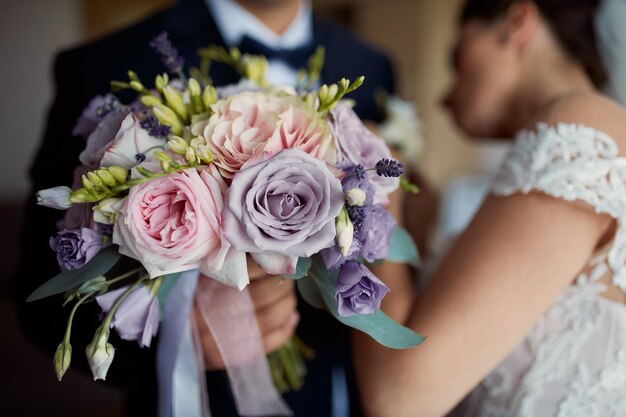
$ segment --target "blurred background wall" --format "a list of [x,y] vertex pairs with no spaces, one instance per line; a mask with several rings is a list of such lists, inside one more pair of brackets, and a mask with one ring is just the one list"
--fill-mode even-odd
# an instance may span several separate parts
[[[4,234],[0,248],[2,256],[0,289],[5,289],[13,268],[22,202],[30,192],[27,171],[42,134],[46,113],[52,94],[51,69],[52,59],[57,51],[103,36],[171,4],[171,0],[22,0],[3,2],[0,17],[0,50],[4,61],[0,67],[0,119],[3,132],[0,160],[0,227]],[[395,63],[400,95],[416,104],[423,120],[427,146],[423,155],[422,174],[439,190],[445,190],[452,179],[486,171],[499,159],[500,149],[487,145],[474,145],[462,138],[438,103],[451,78],[447,55],[455,34],[454,20],[461,0],[313,0],[315,10],[347,25],[364,39],[386,51]],[[23,340],[14,322],[14,315],[4,291],[0,291],[0,357],[4,366],[0,376],[0,406],[11,411],[10,415],[109,416],[120,415],[120,396],[104,384],[90,382],[87,377],[70,373],[61,385],[56,382],[49,359]]]

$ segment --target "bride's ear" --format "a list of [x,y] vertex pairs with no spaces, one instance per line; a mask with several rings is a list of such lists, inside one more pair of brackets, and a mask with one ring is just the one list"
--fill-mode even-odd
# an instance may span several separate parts
[[524,46],[532,37],[541,19],[540,13],[537,7],[532,1],[522,0],[513,3],[509,8],[500,27],[500,43],[516,47]]

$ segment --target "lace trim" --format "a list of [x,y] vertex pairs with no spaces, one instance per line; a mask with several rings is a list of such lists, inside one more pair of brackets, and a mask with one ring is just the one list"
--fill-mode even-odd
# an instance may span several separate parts
[[626,158],[618,156],[618,146],[611,137],[593,128],[574,124],[561,124],[550,126],[541,122],[534,131],[524,130],[517,135],[514,146],[507,156],[491,187],[491,192],[498,196],[508,196],[519,192],[526,193],[536,190],[551,196],[569,201],[580,200],[592,206],[596,212],[609,214],[618,221],[618,227],[613,244],[608,254],[608,263],[613,273],[612,282],[626,293]]

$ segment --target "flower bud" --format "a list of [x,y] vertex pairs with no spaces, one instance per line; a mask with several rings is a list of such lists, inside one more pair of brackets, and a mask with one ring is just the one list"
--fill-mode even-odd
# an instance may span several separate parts
[[106,169],[115,179],[118,183],[118,184],[122,184],[126,183],[128,176],[128,171],[126,168],[119,166],[111,166],[106,168]]
[[88,172],[87,175],[88,178],[91,183],[96,188],[101,188],[105,185],[104,184],[100,177],[94,172]]
[[55,371],[58,381],[61,381],[64,375],[68,370],[70,365],[72,352],[72,348],[70,344],[65,342],[61,342],[58,346],[53,359],[54,367]]
[[185,159],[189,164],[196,163],[197,161],[196,153],[195,153],[194,149],[193,149],[189,147],[189,148],[186,149],[185,155]]
[[81,296],[94,293],[101,293],[107,290],[109,285],[105,276],[101,275],[96,277],[89,280],[81,285],[76,291],[76,295]]
[[161,75],[157,75],[155,79],[155,86],[160,93],[169,83],[169,77],[167,73],[165,73]]
[[188,83],[188,88],[190,95],[195,96],[200,96],[202,92],[201,93],[201,89],[200,85],[196,79],[192,78],[191,78]]
[[117,185],[117,182],[115,178],[108,170],[104,169],[100,169],[100,170],[95,171],[95,173],[105,185],[109,187],[113,187]]
[[163,92],[168,106],[177,113],[177,115],[184,120],[188,117],[187,110],[183,98],[182,94],[172,86],[168,85],[169,86],[164,87]]
[[138,92],[142,92],[144,91],[144,87],[140,82],[136,81],[131,81],[130,83],[130,87],[136,91]]
[[350,188],[346,193],[346,201],[349,205],[354,206],[362,206],[364,203],[367,197],[366,193],[362,189],[358,188]]
[[337,84],[333,84],[328,87],[328,98],[332,100],[334,100],[336,97],[338,92],[338,88]]
[[217,91],[214,87],[210,86],[206,86],[204,90],[203,95],[203,103],[204,105],[207,109],[213,104],[217,101],[218,96]]
[[84,203],[93,201],[93,197],[92,196],[84,187],[73,192],[70,197],[70,201],[73,203]]
[[354,226],[352,222],[349,217],[347,210],[344,205],[336,220],[336,238],[339,249],[343,256],[347,256],[353,240],[354,236]]
[[140,100],[141,100],[142,104],[143,104],[148,107],[152,107],[158,104],[162,104],[161,100],[158,98],[154,96],[150,95],[144,95],[146,96],[142,96]]
[[93,216],[94,221],[103,224],[108,224],[106,225],[114,224],[117,212],[114,208],[117,203],[121,200],[121,198],[111,197],[112,198],[107,198],[101,201],[95,206],[93,208],[94,215]]
[[61,186],[42,190],[37,193],[37,204],[44,206],[61,210],[65,210],[71,207],[72,203],[71,197],[72,191],[69,187]]
[[160,123],[171,127],[173,134],[178,135],[182,135],[184,128],[175,112],[170,108],[162,104],[158,103],[153,105],[153,111]]
[[180,155],[184,155],[188,149],[189,145],[184,139],[178,136],[172,136],[168,141],[168,145],[169,149],[173,151],[175,153]]
[[109,368],[114,358],[115,350],[113,346],[108,342],[109,334],[109,329],[100,327],[96,332],[93,341],[86,347],[86,354],[89,365],[93,375],[94,380],[105,380]]

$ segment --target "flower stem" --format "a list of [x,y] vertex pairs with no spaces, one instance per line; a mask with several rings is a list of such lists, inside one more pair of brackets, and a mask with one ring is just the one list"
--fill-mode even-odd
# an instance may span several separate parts
[[143,266],[138,268],[134,269],[124,274],[106,281],[108,283],[106,284],[111,285],[129,277],[143,270]]
[[268,359],[275,386],[279,392],[284,393],[291,390],[296,391],[300,389],[303,385],[307,371],[305,363],[305,359],[311,359],[315,356],[313,350],[307,346],[294,334],[284,345],[268,355]]
[[101,326],[104,330],[104,328],[109,328],[113,317],[115,313],[121,304],[132,291],[140,284],[148,278],[148,275],[144,275],[137,280],[123,293],[117,299],[113,304],[102,322]]
[[71,333],[71,329],[74,315],[75,315],[77,308],[88,298],[93,294],[89,293],[78,299],[78,300],[74,305],[72,309],[68,318],[68,322],[67,322],[65,334],[63,339],[63,343],[69,343]]

